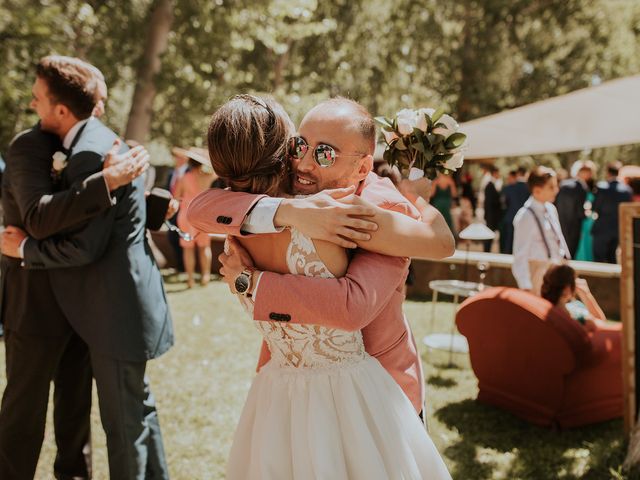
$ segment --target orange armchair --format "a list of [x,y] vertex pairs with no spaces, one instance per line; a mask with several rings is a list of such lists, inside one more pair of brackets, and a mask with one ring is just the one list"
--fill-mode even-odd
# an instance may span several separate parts
[[495,287],[469,298],[460,306],[456,319],[458,330],[468,339],[471,363],[479,385],[478,400],[504,409],[532,423],[544,426],[557,425],[564,428],[573,427],[620,417],[623,413],[621,353],[621,324],[615,324],[601,328],[589,334],[583,326],[546,300],[525,291],[504,287]]

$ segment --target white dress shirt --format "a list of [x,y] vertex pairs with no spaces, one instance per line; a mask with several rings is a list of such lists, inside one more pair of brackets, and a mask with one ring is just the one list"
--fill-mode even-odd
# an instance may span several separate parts
[[529,197],[522,208],[518,211],[513,221],[514,232],[512,272],[520,288],[529,290],[533,288],[529,264],[529,260],[552,261],[557,261],[570,258],[569,250],[561,230],[558,214],[554,205],[550,202],[543,203],[536,201],[533,197]]
[[283,199],[281,198],[264,197],[259,200],[246,218],[242,225],[241,230],[246,232],[255,234],[276,233],[281,232],[284,228],[276,228],[274,224],[274,219],[276,212],[280,205]]
[[69,150],[72,144],[75,137],[82,126],[86,124],[92,117],[79,121],[71,127],[65,136],[62,143],[65,149]]

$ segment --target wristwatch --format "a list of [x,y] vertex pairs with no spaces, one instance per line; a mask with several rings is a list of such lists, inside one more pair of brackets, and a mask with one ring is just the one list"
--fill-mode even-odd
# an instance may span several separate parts
[[236,292],[242,295],[247,295],[252,285],[252,275],[254,270],[249,268],[245,268],[236,278],[234,282],[234,286],[236,290]]

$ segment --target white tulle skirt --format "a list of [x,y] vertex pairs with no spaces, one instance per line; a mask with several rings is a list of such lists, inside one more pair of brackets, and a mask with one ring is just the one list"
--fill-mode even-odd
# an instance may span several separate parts
[[233,440],[227,474],[229,480],[352,480],[451,479],[448,470],[407,397],[378,361],[367,355],[364,359],[355,363],[324,368],[303,369],[266,364],[256,377],[251,387]]

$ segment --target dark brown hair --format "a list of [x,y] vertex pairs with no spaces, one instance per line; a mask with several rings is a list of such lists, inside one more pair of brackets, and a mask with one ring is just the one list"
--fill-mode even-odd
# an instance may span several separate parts
[[528,178],[527,182],[530,192],[533,192],[533,187],[541,187],[545,185],[550,179],[556,176],[555,171],[547,167],[541,166],[537,166],[530,172]]
[[618,161],[615,161],[608,163],[606,167],[608,175],[616,177],[619,175],[619,172],[622,167],[622,163]]
[[248,95],[237,95],[220,107],[212,116],[208,130],[208,147],[212,166],[218,176],[225,180],[233,190],[272,195],[278,194],[284,180],[288,180],[289,160],[285,157],[287,141],[293,130],[291,121],[281,105],[272,99]]
[[575,291],[576,285],[576,273],[574,269],[568,265],[564,264],[551,265],[544,275],[541,290],[541,296],[556,306],[567,285],[571,288],[572,292]]
[[36,75],[47,83],[49,97],[53,103],[59,103],[65,105],[77,119],[83,119],[88,118],[98,100],[99,80],[94,72],[87,63],[77,58],[52,55],[41,59],[36,68]]

